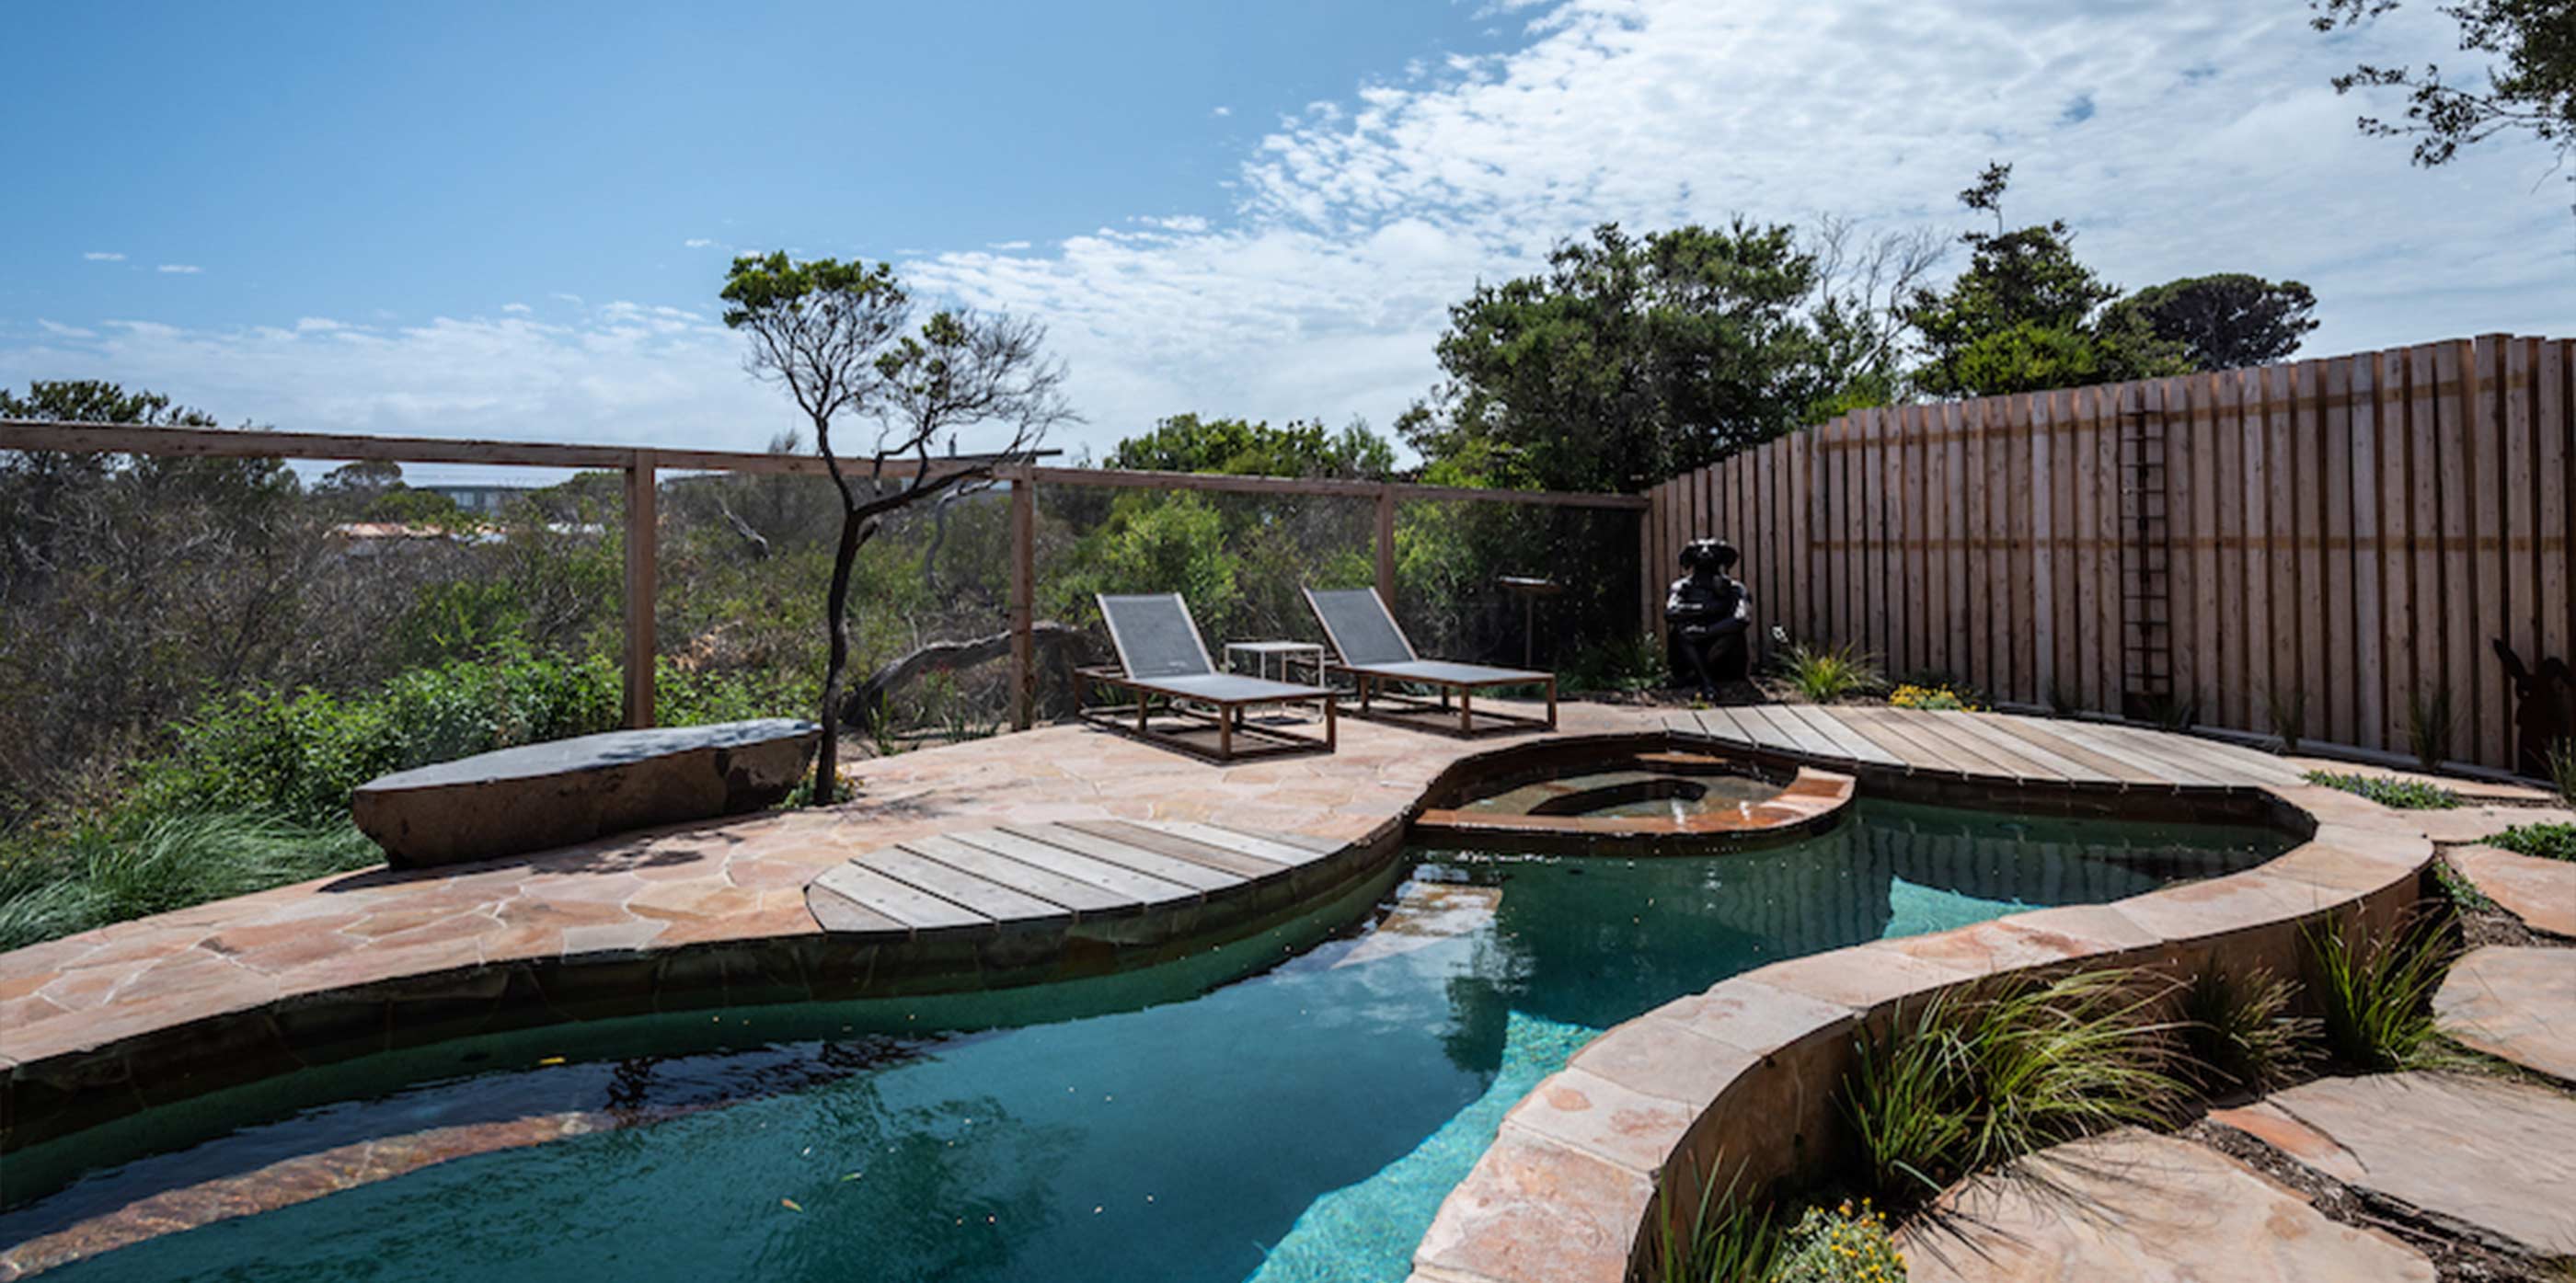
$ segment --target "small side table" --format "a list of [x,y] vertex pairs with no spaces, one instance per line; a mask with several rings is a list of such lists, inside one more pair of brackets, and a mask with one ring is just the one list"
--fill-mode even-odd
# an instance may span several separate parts
[[1255,664],[1255,676],[1269,678],[1271,666],[1275,663],[1278,675],[1272,680],[1289,681],[1290,663],[1300,656],[1308,656],[1316,674],[1317,684],[1321,684],[1324,647],[1318,643],[1283,640],[1263,640],[1244,642],[1227,642],[1224,648],[1228,670],[1239,671],[1236,656],[1240,653],[1252,654]]

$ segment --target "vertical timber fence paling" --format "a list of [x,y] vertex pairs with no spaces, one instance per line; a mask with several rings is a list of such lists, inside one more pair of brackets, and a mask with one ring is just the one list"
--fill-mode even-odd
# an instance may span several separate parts
[[624,468],[624,632],[622,656],[625,724],[632,729],[654,726],[658,531],[656,461],[652,450],[633,450]]
[[[1687,537],[1724,534],[1746,549],[1777,544],[1798,582],[1767,580],[1757,557],[1746,572],[1770,623],[1873,652],[1898,675],[1925,665],[2007,702],[2164,719],[2411,758],[2416,738],[2449,739],[2448,761],[2527,770],[2512,662],[2528,673],[2576,648],[2576,341],[2487,335],[2357,355],[1923,407],[1858,411],[1649,488],[1640,544],[1642,622],[1659,626],[1656,567]],[[1745,475],[1787,469],[1782,507],[1729,503]]]

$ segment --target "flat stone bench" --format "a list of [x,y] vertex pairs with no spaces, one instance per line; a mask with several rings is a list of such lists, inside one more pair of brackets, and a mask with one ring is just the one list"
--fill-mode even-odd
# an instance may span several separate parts
[[617,731],[506,749],[382,776],[355,790],[353,822],[385,851],[393,867],[412,868],[476,861],[565,846],[629,830],[759,810],[785,798],[805,775],[820,734],[816,723],[790,719],[765,719],[699,726]]

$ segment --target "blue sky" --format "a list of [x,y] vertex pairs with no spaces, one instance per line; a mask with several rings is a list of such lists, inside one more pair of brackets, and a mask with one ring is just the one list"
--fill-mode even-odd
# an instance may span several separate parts
[[2018,164],[2009,213],[2074,222],[2086,257],[2130,287],[2212,269],[2304,278],[2323,299],[2317,354],[2494,330],[2576,333],[2576,220],[2538,147],[2497,145],[2444,172],[2408,169],[2402,144],[2359,138],[2325,78],[2358,59],[2444,58],[2447,35],[2420,0],[2371,31],[2330,40],[2307,32],[2298,1],[2058,3],[2053,0],[1525,0],[1421,3],[838,5],[44,5],[12,9],[13,87],[0,109],[13,175],[0,222],[0,381],[99,376],[163,390],[226,418],[293,428],[754,447],[786,419],[778,396],[747,381],[711,303],[733,248],[890,258],[927,292],[1045,320],[1090,422],[1061,444],[1099,447],[1175,411],[1389,421],[1430,384],[1443,309],[1476,282],[1528,269],[1555,239],[1610,217],[1643,227],[1743,214],[1795,223],[1841,213],[1867,231],[1965,226],[1950,197],[1991,156]]

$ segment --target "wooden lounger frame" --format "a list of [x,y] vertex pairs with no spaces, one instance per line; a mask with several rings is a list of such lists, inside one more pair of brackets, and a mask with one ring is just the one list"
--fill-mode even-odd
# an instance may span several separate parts
[[[1337,705],[1342,693],[1327,691],[1226,701],[1172,690],[1149,680],[1133,679],[1117,668],[1097,666],[1074,669],[1085,697],[1077,701],[1077,715],[1088,723],[1205,760],[1221,763],[1311,752],[1333,752],[1337,744]],[[1267,705],[1320,702],[1324,730],[1320,737],[1242,721],[1243,709]],[[1218,746],[1213,754],[1178,734],[1156,729],[1152,723],[1152,704],[1159,698],[1172,715],[1216,725]],[[1087,697],[1094,683],[1110,687],[1134,697],[1109,706],[1093,705]],[[1235,747],[1238,735],[1266,742],[1242,750]]]
[[[1348,711],[1349,716],[1464,738],[1524,729],[1555,729],[1558,722],[1558,694],[1556,677],[1444,681],[1415,676],[1396,677],[1378,674],[1373,668],[1348,666],[1337,659],[1326,660],[1325,673],[1351,677],[1360,702]],[[1489,725],[1478,729],[1472,699],[1476,690],[1544,684],[1546,705],[1544,717],[1487,710],[1481,714]],[[1439,692],[1436,700],[1382,689],[1388,683],[1430,686]],[[1449,694],[1457,694],[1455,726],[1448,725]],[[1379,711],[1372,706],[1376,700],[1393,705],[1392,711]]]

